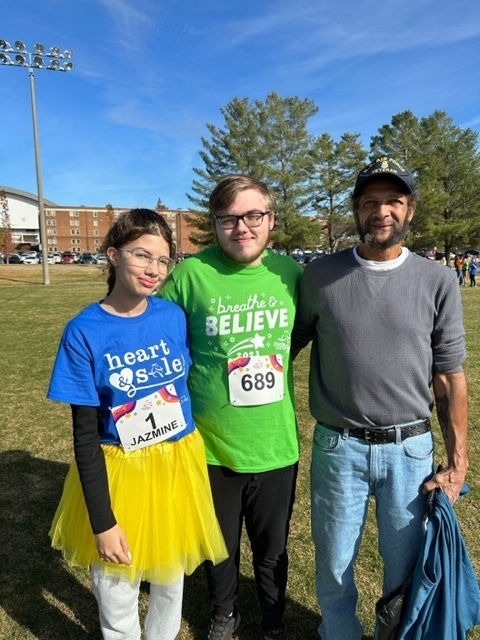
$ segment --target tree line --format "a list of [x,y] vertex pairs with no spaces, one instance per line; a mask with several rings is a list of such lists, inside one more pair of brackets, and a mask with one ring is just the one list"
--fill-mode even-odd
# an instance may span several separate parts
[[223,126],[206,125],[210,136],[201,138],[202,147],[199,153],[203,166],[193,168],[196,175],[188,196],[195,214],[188,217],[195,230],[190,239],[201,247],[213,243],[212,229],[208,219],[208,197],[213,187],[223,176],[233,173],[248,173],[268,183],[275,191],[277,203],[277,222],[272,238],[274,243],[290,252],[295,248],[316,247],[332,252],[356,243],[355,228],[351,207],[351,195],[357,174],[369,160],[381,155],[390,155],[404,162],[414,173],[419,193],[419,203],[407,244],[414,250],[436,247],[448,254],[476,244],[480,238],[480,157],[477,131],[457,126],[445,111],[436,111],[428,117],[418,118],[409,110],[393,116],[390,123],[380,126],[376,135],[372,136],[369,150],[365,149],[359,132],[345,132],[337,141],[328,133],[313,136],[308,129],[309,121],[319,110],[310,98],[282,97],[272,91],[264,100],[236,97],[220,110],[224,120]]

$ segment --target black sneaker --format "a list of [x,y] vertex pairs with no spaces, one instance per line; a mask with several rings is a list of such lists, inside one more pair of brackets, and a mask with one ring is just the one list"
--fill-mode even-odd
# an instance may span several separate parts
[[232,616],[228,617],[220,614],[214,614],[210,621],[208,630],[203,637],[203,640],[229,640],[232,636],[239,626],[241,619],[239,612],[234,612]]
[[281,627],[283,628],[278,629],[265,631],[262,627],[259,632],[259,638],[262,640],[288,640],[288,634],[286,626]]

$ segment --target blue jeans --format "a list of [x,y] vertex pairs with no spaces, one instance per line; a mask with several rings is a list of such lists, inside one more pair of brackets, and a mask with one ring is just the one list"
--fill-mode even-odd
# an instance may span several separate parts
[[383,596],[398,587],[407,577],[417,558],[422,538],[422,521],[427,499],[422,493],[422,486],[433,472],[433,437],[431,431],[396,443],[370,445],[365,441],[317,424],[314,433],[311,470],[312,532],[316,554],[316,591],[322,615],[322,622],[318,630],[322,640],[361,640],[363,627],[355,614],[358,594],[354,581],[354,565],[358,552],[366,520],[370,496],[375,496],[380,555],[384,564]]

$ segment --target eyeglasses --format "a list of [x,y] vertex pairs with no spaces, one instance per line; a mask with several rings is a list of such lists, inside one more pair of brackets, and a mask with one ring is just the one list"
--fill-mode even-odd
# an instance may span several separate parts
[[132,258],[130,261],[132,265],[140,267],[146,267],[153,262],[157,262],[158,268],[160,273],[166,275],[170,274],[173,270],[175,266],[175,261],[168,257],[162,256],[157,258],[153,256],[146,250],[139,248],[131,250],[127,249],[119,249],[119,250],[130,254]]
[[221,228],[228,230],[234,229],[240,220],[249,228],[253,228],[258,227],[262,224],[264,217],[270,213],[270,210],[262,212],[248,212],[242,215],[237,216],[235,215],[215,215],[213,216],[216,220]]

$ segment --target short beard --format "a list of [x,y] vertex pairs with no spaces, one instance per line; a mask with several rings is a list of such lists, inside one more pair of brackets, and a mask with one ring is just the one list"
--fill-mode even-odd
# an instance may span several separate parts
[[357,229],[361,242],[370,248],[376,250],[385,250],[403,242],[406,238],[410,230],[409,220],[405,220],[402,226],[401,226],[393,220],[393,230],[390,236],[384,240],[378,240],[373,233],[370,232],[369,224],[367,223],[364,229],[361,228],[357,219]]
[[255,261],[262,256],[264,252],[268,245],[267,242],[264,247],[253,254],[249,256],[239,256],[235,254],[228,251],[221,247],[220,248],[225,255],[231,260],[237,264],[242,265],[248,265]]

